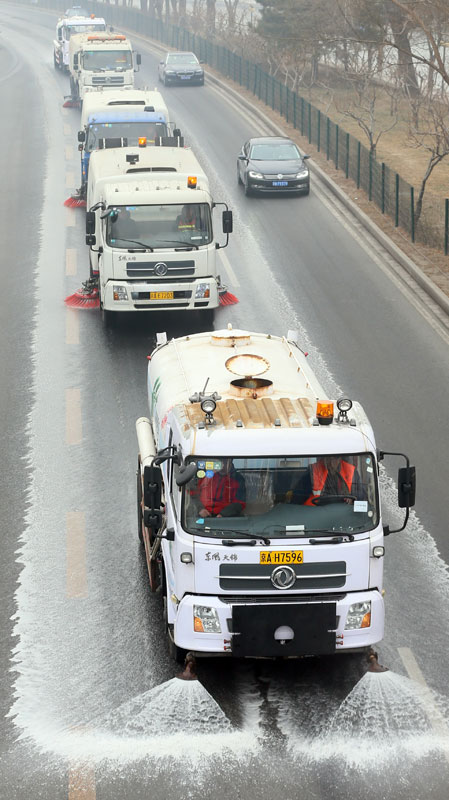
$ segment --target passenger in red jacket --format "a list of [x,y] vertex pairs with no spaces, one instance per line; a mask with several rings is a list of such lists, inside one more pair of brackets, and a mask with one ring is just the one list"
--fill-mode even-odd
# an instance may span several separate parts
[[233,467],[232,459],[223,459],[223,465],[219,471],[215,471],[212,477],[204,477],[199,480],[195,494],[199,496],[200,506],[199,517],[210,517],[237,516],[241,514],[246,504],[245,500],[246,496],[244,479]]

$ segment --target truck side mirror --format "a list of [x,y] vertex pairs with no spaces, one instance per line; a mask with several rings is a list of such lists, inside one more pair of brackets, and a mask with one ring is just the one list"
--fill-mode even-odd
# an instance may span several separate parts
[[96,225],[95,212],[89,210],[86,214],[86,235],[90,235],[95,234]]
[[74,70],[78,70],[78,53],[75,53],[73,57],[73,66]]
[[160,467],[151,464],[144,467],[143,484],[143,488],[144,506],[153,511],[160,511],[161,501],[162,473]]
[[182,137],[181,130],[178,128],[174,128],[173,133],[173,137],[177,138],[181,138]]
[[231,210],[226,209],[222,213],[222,219],[223,233],[228,234],[232,233],[233,229],[233,215]]
[[136,55],[136,63],[139,67],[141,64],[141,55],[142,54],[138,53]]
[[86,138],[86,135],[84,130],[80,130],[82,131],[78,131],[78,142],[80,143],[84,143]]
[[96,243],[96,236],[92,234],[88,234],[90,235],[86,235],[86,245],[90,246],[94,246]]
[[186,484],[190,482],[197,472],[197,467],[196,463],[192,462],[188,464],[181,466],[176,477],[176,483],[178,487],[184,486]]
[[400,508],[408,508],[413,507],[415,503],[416,485],[416,471],[414,466],[408,466],[406,467],[399,468],[398,473],[398,504]]

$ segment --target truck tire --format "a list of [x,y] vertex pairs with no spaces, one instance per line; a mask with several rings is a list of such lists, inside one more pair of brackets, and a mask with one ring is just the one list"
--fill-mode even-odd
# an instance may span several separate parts
[[163,595],[163,617],[164,627],[166,632],[168,648],[170,657],[179,664],[184,664],[185,657],[188,652],[177,646],[173,640],[173,626],[168,624],[167,603],[168,603],[167,594],[167,585],[164,566],[162,562],[161,567],[161,580],[160,584]]
[[56,54],[54,51],[54,68],[59,70],[60,66],[56,56]]

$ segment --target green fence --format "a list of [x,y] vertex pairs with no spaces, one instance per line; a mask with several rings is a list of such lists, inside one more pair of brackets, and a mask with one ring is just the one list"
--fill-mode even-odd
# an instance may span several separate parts
[[[193,51],[199,58],[225,76],[250,91],[272,109],[277,111],[330,161],[359,187],[365,191],[370,201],[374,202],[382,212],[393,218],[395,226],[404,229],[412,239],[443,250],[447,256],[449,249],[449,202],[426,192],[419,224],[415,225],[415,189],[387,166],[371,157],[367,148],[299,94],[271,76],[258,65],[233,52],[224,46],[207,40],[194,32],[162,21],[136,9],[92,0],[88,8],[117,28],[124,27],[177,49]],[[63,10],[67,7],[67,0],[38,0],[41,7]]]

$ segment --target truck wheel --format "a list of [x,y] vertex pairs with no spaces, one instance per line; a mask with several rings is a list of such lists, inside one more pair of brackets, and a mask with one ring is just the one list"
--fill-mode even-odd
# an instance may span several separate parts
[[137,526],[138,537],[142,545],[143,544],[142,521],[142,509],[141,505],[142,497],[142,490],[140,468],[140,458],[138,462],[137,477]]
[[179,664],[183,666],[187,651],[179,647],[174,643],[173,638],[173,631],[171,630],[174,626],[167,626],[167,634],[169,650],[169,654],[171,658]]
[[54,65],[55,69],[59,69],[59,64],[56,57],[56,55],[54,52]]

